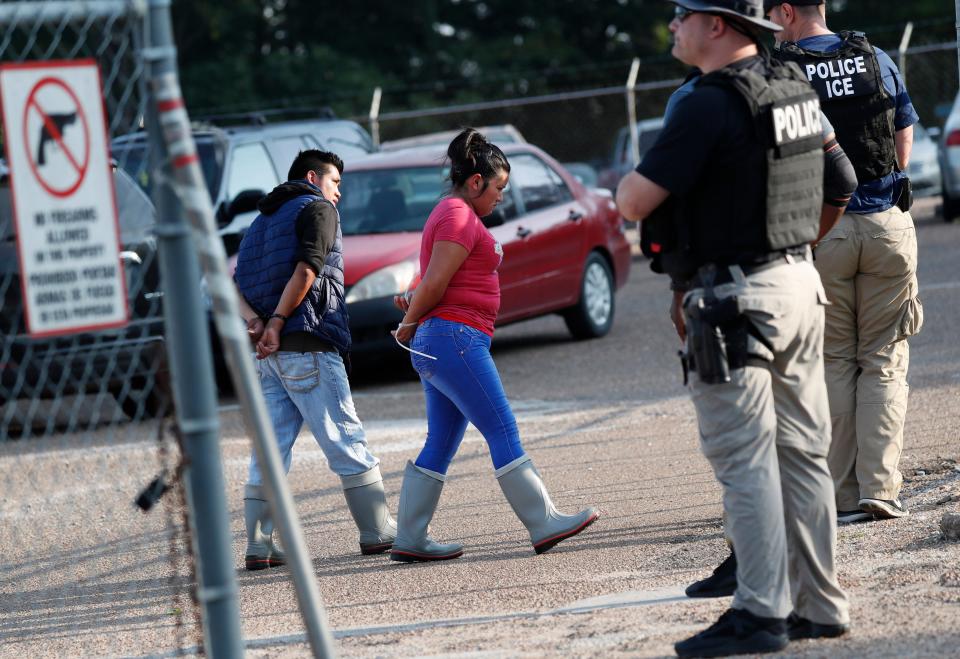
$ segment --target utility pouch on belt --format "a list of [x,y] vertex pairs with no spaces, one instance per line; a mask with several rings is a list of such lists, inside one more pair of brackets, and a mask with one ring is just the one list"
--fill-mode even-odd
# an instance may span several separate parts
[[896,182],[894,193],[895,205],[904,213],[909,212],[913,202],[912,181],[907,177],[903,177]]

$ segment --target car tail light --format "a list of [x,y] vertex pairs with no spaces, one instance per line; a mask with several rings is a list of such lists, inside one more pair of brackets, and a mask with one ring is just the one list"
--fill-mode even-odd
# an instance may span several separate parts
[[960,146],[960,130],[952,130],[948,135],[944,144],[949,147]]

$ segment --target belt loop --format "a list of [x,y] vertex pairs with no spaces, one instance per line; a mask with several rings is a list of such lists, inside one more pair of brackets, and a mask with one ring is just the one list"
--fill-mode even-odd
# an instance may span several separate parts
[[736,264],[734,264],[727,267],[735,283],[742,286],[746,283],[746,277],[741,267]]

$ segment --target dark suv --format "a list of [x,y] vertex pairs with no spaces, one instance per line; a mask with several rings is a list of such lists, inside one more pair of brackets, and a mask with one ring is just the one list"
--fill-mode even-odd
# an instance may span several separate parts
[[[123,265],[127,282],[130,322],[126,327],[52,338],[32,338],[26,334],[15,229],[13,220],[9,182],[4,165],[0,164],[0,294],[3,304],[0,314],[0,408],[9,400],[54,398],[65,395],[99,392],[112,395],[131,418],[153,416],[165,410],[168,393],[164,355],[163,324],[154,232],[155,210],[149,198],[125,172],[115,168],[114,176]],[[0,415],[0,430],[10,430],[8,414]]]
[[[285,180],[289,167],[300,150],[318,148],[335,152],[346,162],[375,150],[368,133],[357,123],[345,120],[325,119],[223,127],[197,124],[193,131],[204,176],[216,211],[220,229],[228,254],[235,253],[244,232],[256,216],[255,199]],[[149,192],[151,187],[145,155],[147,151],[146,133],[136,133],[115,138],[112,143],[113,157]]]

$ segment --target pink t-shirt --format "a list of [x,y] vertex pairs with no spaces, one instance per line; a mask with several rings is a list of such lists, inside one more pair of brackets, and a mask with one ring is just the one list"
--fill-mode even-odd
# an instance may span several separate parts
[[502,247],[493,237],[470,206],[462,199],[452,197],[443,200],[434,208],[425,225],[422,236],[420,259],[421,273],[426,273],[435,241],[449,241],[462,245],[468,252],[467,258],[454,274],[438,304],[420,320],[436,317],[464,323],[493,336],[495,322],[500,303],[500,288],[497,270],[503,257]]

